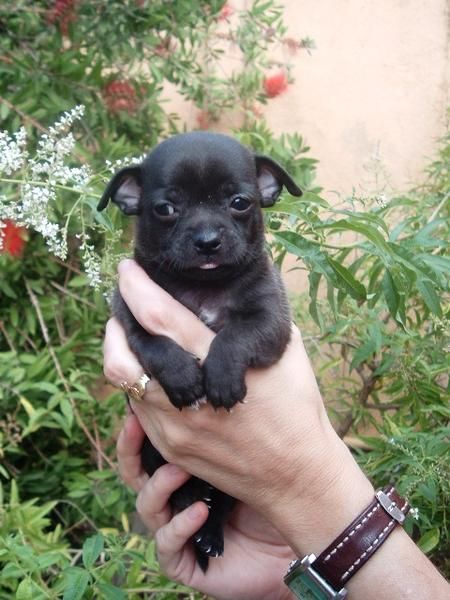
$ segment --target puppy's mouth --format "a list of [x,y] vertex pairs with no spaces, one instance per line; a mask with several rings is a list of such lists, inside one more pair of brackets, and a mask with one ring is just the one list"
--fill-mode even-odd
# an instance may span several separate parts
[[205,270],[212,270],[217,269],[220,265],[218,262],[210,261],[207,262],[199,266],[200,269]]
[[209,281],[227,278],[232,275],[233,275],[236,270],[236,265],[230,261],[225,261],[219,257],[211,256],[205,256],[200,260],[196,260],[185,266],[183,272],[187,277],[205,281]]

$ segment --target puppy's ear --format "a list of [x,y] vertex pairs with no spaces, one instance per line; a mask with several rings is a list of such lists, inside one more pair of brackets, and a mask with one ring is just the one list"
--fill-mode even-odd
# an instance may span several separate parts
[[111,180],[108,184],[96,209],[100,211],[106,207],[110,199],[117,204],[124,214],[129,215],[138,215],[141,211],[141,194],[142,190],[141,179],[142,178],[140,165],[139,166],[127,167],[119,171]]
[[292,196],[301,196],[302,192],[290,176],[280,165],[270,158],[263,155],[255,155],[255,161],[257,173],[258,186],[261,194],[261,203],[262,207],[268,207],[274,205],[280,194],[284,185]]

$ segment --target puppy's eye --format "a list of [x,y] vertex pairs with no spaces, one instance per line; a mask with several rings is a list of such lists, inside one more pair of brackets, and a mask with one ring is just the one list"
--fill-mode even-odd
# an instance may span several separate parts
[[157,216],[166,219],[172,219],[176,216],[177,212],[174,206],[167,202],[161,202],[156,204],[153,209]]
[[251,206],[251,202],[247,199],[243,197],[239,196],[237,196],[231,201],[230,206],[230,208],[235,211],[241,212],[245,211]]

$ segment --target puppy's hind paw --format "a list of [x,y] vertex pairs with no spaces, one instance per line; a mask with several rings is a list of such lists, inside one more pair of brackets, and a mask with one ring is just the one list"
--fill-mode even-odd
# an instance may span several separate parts
[[224,542],[222,532],[208,532],[202,533],[198,532],[194,537],[194,542],[197,549],[202,553],[211,558],[219,557],[223,554],[224,548]]

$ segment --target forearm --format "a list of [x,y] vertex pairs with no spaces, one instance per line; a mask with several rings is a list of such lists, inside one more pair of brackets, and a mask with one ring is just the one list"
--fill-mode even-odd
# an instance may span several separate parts
[[[353,520],[373,499],[374,489],[341,440],[332,432],[330,436],[330,465],[334,465],[335,478],[329,469],[317,475],[317,487],[312,486],[310,493],[299,485],[292,485],[285,498],[264,511],[267,517],[279,530],[300,558],[313,552],[317,557]],[[450,586],[401,527],[397,526],[380,547],[367,562],[346,584],[350,599],[377,600],[387,598],[394,600],[412,599],[417,600],[447,600],[450,596]],[[279,591],[283,600],[294,597],[287,589]],[[296,489],[298,494],[297,502],[295,497]]]

